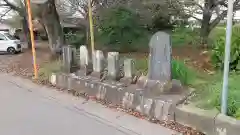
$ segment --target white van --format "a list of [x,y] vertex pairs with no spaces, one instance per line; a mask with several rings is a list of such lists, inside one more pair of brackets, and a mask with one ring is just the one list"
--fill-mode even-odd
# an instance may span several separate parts
[[17,39],[11,35],[9,33],[4,31],[0,31],[0,51],[3,52],[7,52],[12,54],[16,54],[17,53],[22,52],[22,46],[20,40]]

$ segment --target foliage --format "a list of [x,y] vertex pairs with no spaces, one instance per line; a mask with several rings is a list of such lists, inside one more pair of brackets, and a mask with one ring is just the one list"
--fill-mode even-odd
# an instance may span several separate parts
[[139,22],[139,16],[133,12],[126,8],[122,7],[117,7],[119,8],[112,8],[103,13],[100,20],[101,20],[98,25],[99,30],[97,38],[100,42],[101,44],[117,51],[135,51],[140,49],[138,48],[145,48],[146,50],[147,44],[148,34],[146,30],[144,28]]
[[183,61],[177,60],[172,60],[172,71],[171,69],[172,73],[172,78],[175,79],[179,80],[184,84],[190,84],[192,80],[193,81],[195,77],[195,76],[194,72],[189,68],[186,65]]
[[170,1],[166,1],[161,3],[149,4],[147,5],[147,9],[151,11],[152,12],[151,21],[151,26],[150,26],[151,31],[156,32],[160,30],[172,30],[176,25],[181,26],[181,25],[183,26],[187,24],[186,21],[189,18],[187,17],[182,15],[183,8],[181,5],[174,3],[168,2]]
[[226,30],[225,28],[227,27],[222,26],[218,26],[212,30],[209,35],[208,40],[208,45],[212,46],[216,43],[213,42],[216,42],[216,39],[222,36],[225,36]]
[[[213,78],[211,78],[212,81],[206,85],[205,85],[201,87],[203,90],[201,93],[201,98],[202,102],[200,102],[199,106],[202,108],[208,109],[216,107],[220,112],[221,103],[221,99],[222,81],[222,74],[218,74],[217,77]],[[240,77],[236,72],[232,73],[231,73],[229,77],[229,81],[228,100],[228,106],[227,115],[239,118],[240,110],[240,90],[239,92],[240,87],[239,83]]]
[[85,34],[79,31],[79,32],[74,33],[70,32],[66,33],[65,36],[65,40],[66,44],[72,45],[77,48],[81,47],[79,46],[84,44],[86,43],[86,39]]
[[[172,60],[171,65],[172,79],[176,79],[181,81],[183,84],[188,85],[195,79],[195,75],[193,71],[189,68],[187,66],[183,61],[177,60]],[[147,74],[148,66],[148,59],[146,58],[142,59],[138,59],[136,63],[136,68],[137,70],[142,72],[146,75]]]
[[184,27],[180,27],[175,29],[174,29],[172,33],[172,44],[173,46],[186,45],[193,44],[197,43],[199,38],[199,34],[198,29],[193,29],[193,30],[189,28]]
[[41,66],[38,72],[39,74],[39,78],[37,78],[41,81],[46,81],[44,82],[48,81],[49,77],[52,73],[56,73],[60,72],[61,68],[62,68],[62,64],[61,61],[57,60],[58,61],[52,61],[48,63],[43,64],[42,68]]
[[[233,70],[239,70],[240,66],[240,32],[240,27],[238,26],[234,26],[233,29],[231,41],[231,48],[230,59],[231,57],[230,64],[230,69]],[[214,46],[212,52],[212,61],[217,68],[223,68],[224,64],[225,45],[226,40],[225,35],[220,32],[222,34],[219,34],[216,38],[214,42]]]

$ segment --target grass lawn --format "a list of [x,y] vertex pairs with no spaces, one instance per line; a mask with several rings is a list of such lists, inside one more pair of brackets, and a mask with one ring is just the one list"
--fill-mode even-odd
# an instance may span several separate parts
[[[195,87],[197,90],[197,95],[195,99],[194,100],[200,108],[207,109],[217,108],[220,111],[221,101],[222,79],[223,77],[222,73],[219,72],[207,78],[205,78],[205,83],[203,83],[199,85],[195,85]],[[228,100],[228,109],[227,114],[236,118],[240,118],[240,87],[239,83],[240,77],[238,73],[234,72],[235,73],[230,73],[229,77],[229,81]]]

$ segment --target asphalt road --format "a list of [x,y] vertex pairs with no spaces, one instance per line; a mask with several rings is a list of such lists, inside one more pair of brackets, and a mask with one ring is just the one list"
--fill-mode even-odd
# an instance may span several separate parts
[[127,114],[109,109],[99,104],[92,101],[86,101],[85,99],[74,97],[66,93],[60,92],[54,89],[36,85],[30,82],[30,81],[4,74],[0,74],[0,135],[171,135],[176,133],[173,131],[155,124],[150,123],[144,120],[141,120]]

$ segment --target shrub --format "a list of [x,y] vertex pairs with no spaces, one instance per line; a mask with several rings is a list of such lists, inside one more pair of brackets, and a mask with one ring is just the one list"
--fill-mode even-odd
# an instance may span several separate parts
[[47,82],[49,78],[49,76],[53,73],[57,73],[61,71],[62,64],[61,61],[57,60],[58,61],[52,61],[48,63],[43,64],[43,65],[44,66],[40,67],[39,72],[39,80],[43,82]]
[[132,51],[136,51],[142,48],[147,48],[148,44],[148,34],[144,27],[140,24],[139,17],[139,16],[130,10],[126,8],[122,7],[117,7],[119,8],[111,8],[106,10],[109,12],[102,12],[104,13],[100,16],[100,20],[98,26],[99,29],[97,38],[100,43],[116,51],[127,51],[125,52]]
[[172,70],[171,68],[172,74],[172,78],[175,79],[180,80],[183,84],[187,85],[191,83],[194,79],[195,76],[193,71],[188,67],[186,65],[183,61],[177,60],[172,60]]
[[[231,57],[230,64],[230,69],[233,70],[237,70],[239,69],[240,51],[240,30],[239,26],[234,26],[233,29],[231,41],[231,50],[230,59]],[[225,34],[223,34],[220,32],[222,34],[218,34],[221,36],[216,37],[215,41],[214,39],[214,44],[212,52],[212,61],[215,66],[215,67],[220,68],[222,69],[224,65],[224,61],[225,47],[226,37],[225,39]]]

